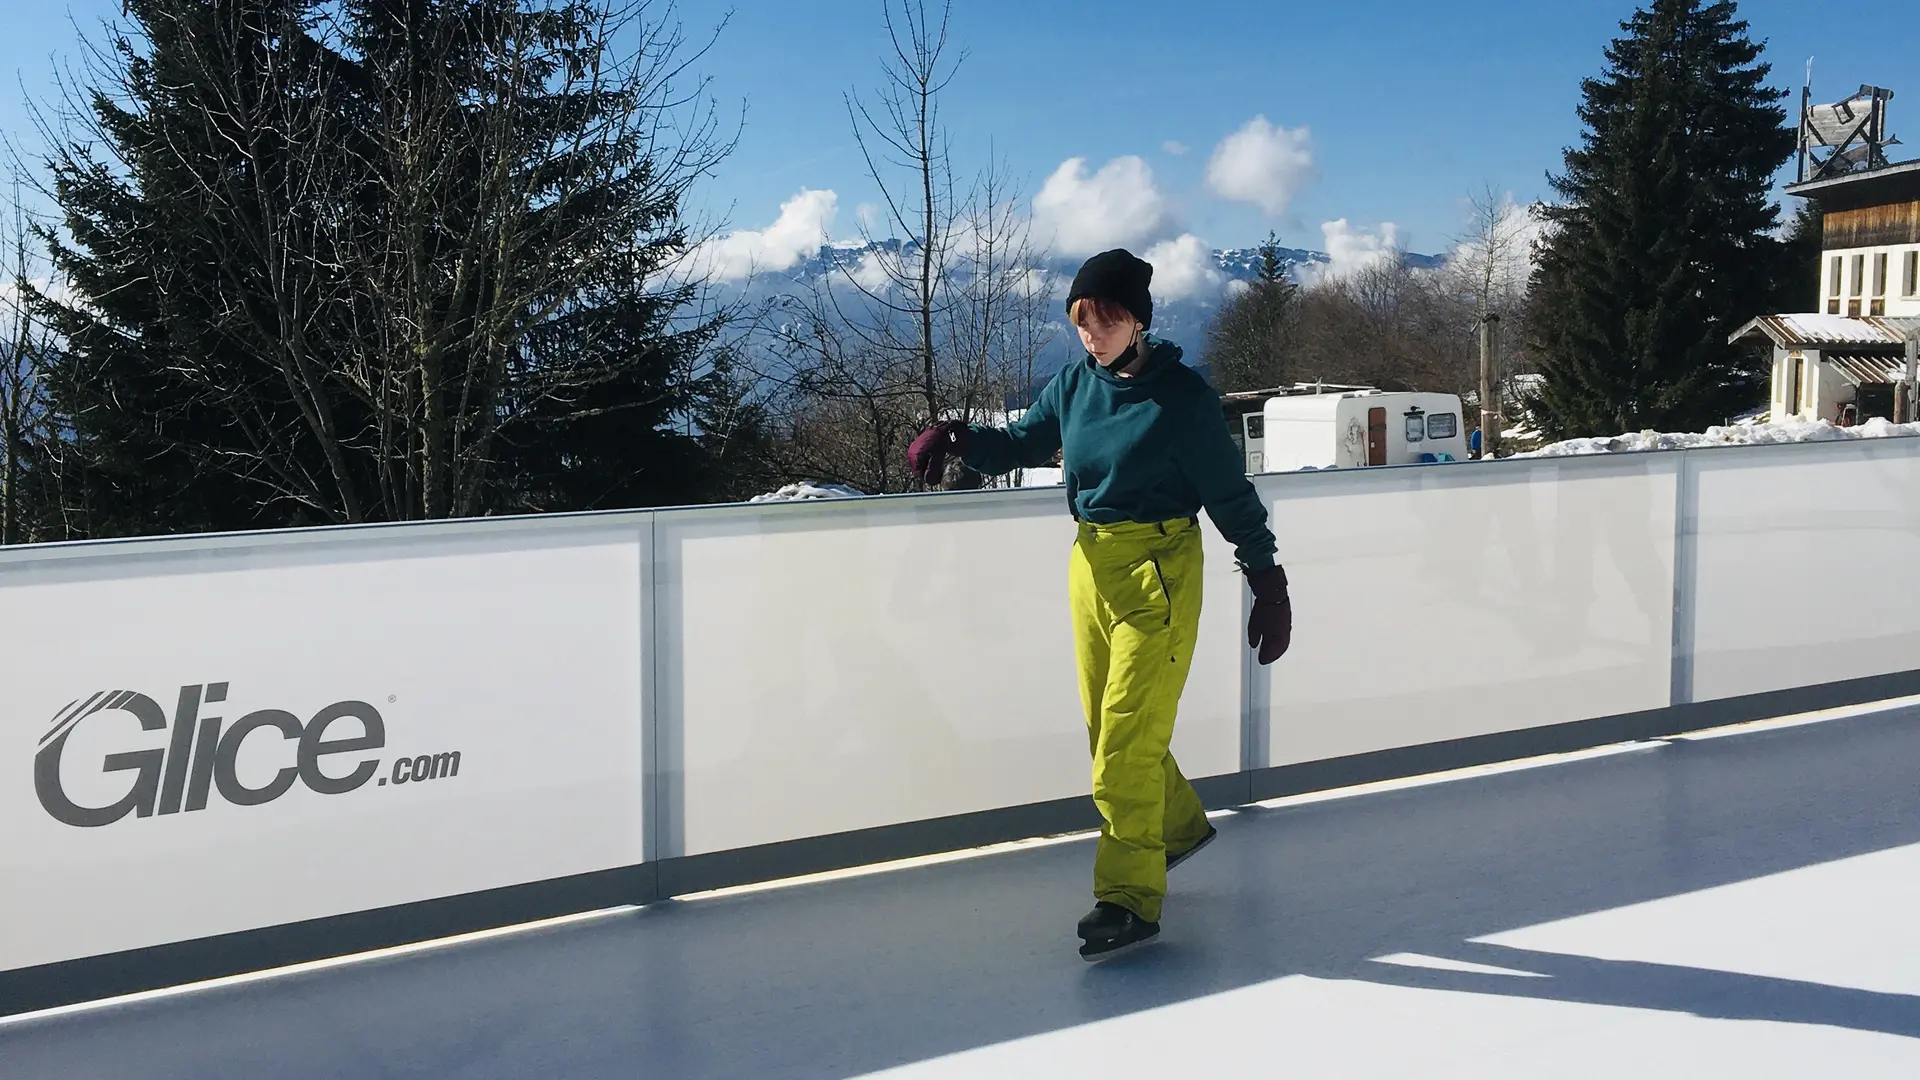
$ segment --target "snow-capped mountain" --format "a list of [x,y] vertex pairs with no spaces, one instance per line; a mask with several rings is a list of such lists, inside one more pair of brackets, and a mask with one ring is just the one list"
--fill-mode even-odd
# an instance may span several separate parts
[[[1153,334],[1181,344],[1189,363],[1204,364],[1205,338],[1232,281],[1257,281],[1262,260],[1259,248],[1214,249],[1210,254],[1216,276],[1200,287],[1187,289],[1175,296],[1156,286]],[[870,243],[829,243],[785,270],[762,272],[747,281],[735,283],[728,288],[744,289],[749,297],[771,296],[798,288],[810,288],[826,279],[856,275],[873,259],[911,257],[914,245],[897,239]],[[1326,253],[1303,249],[1281,248],[1278,253],[1288,278],[1300,284],[1312,276],[1311,268],[1332,263]],[[1082,257],[1050,257],[1034,267],[1047,273],[1052,292],[1063,298]],[[1053,309],[1058,322],[1054,345],[1046,354],[1041,368],[1050,370],[1071,356],[1076,347],[1061,305]],[[1418,270],[1443,266],[1446,257],[1407,253],[1407,263]]]
[[[870,243],[846,242],[824,245],[812,256],[776,276],[808,282],[835,270],[856,270],[869,255],[898,257],[904,252],[911,252],[915,245],[897,239]],[[1262,259],[1259,247],[1214,249],[1211,253],[1213,265],[1227,280],[1253,281],[1258,277]],[[1305,249],[1279,248],[1278,255],[1289,277],[1297,283],[1305,280],[1307,267],[1331,264],[1331,257],[1324,253]],[[1070,280],[1083,259],[1076,257],[1051,257],[1040,266],[1051,274]],[[1406,253],[1408,266],[1418,269],[1433,269],[1445,264],[1445,256]]]

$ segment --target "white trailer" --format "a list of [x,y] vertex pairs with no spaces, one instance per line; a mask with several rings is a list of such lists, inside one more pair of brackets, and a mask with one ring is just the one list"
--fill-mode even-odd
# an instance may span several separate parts
[[1265,399],[1259,411],[1247,412],[1240,417],[1247,469],[1250,473],[1291,471],[1304,468],[1359,467],[1455,461],[1469,457],[1460,398],[1453,394],[1344,389],[1336,392],[1283,394]]

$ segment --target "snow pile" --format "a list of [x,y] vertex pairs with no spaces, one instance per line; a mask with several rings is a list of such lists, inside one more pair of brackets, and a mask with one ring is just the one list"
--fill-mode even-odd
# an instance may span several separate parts
[[1920,436],[1920,423],[1896,425],[1882,418],[1873,418],[1858,426],[1842,427],[1826,421],[1735,424],[1709,428],[1706,433],[1658,433],[1650,431],[1604,438],[1586,438],[1563,441],[1530,452],[1514,454],[1514,458],[1552,457],[1640,451],[1691,449],[1724,446],[1814,442],[1874,438]]
[[800,482],[786,485],[774,492],[752,497],[749,502],[755,503],[863,497],[866,493],[845,485],[808,482]]

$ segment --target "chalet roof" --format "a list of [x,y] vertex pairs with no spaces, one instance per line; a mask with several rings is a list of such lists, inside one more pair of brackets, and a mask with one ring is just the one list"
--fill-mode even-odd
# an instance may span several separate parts
[[1819,359],[1822,363],[1836,368],[1847,381],[1857,386],[1878,384],[1883,385],[1897,384],[1905,378],[1905,354],[1854,354],[1822,353]]
[[1854,317],[1813,313],[1763,315],[1755,318],[1728,337],[1730,343],[1768,339],[1778,348],[1824,348],[1834,346],[1874,346],[1903,347],[1909,329],[1920,328],[1920,317],[1905,316],[1897,317],[1876,316]]
[[1784,190],[1789,194],[1814,199],[1826,210],[1838,210],[1906,201],[1920,196],[1920,160],[1916,160],[1787,186]]

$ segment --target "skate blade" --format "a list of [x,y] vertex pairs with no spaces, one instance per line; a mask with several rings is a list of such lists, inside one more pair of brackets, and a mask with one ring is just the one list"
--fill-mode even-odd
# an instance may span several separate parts
[[1159,940],[1159,935],[1156,934],[1115,948],[1090,954],[1082,948],[1080,955],[1083,960],[1089,963],[1099,963],[1127,955]]
[[1219,831],[1213,829],[1191,848],[1168,861],[1167,866],[1168,871],[1171,871],[1198,853],[1216,839]]

